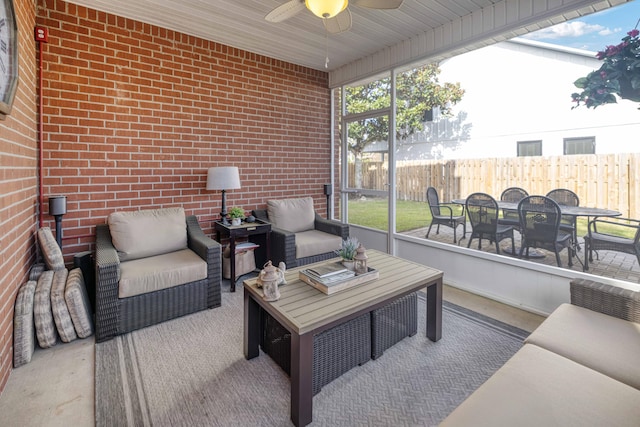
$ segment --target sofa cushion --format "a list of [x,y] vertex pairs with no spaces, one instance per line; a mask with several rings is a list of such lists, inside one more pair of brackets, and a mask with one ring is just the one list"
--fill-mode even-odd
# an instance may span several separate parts
[[305,198],[274,200],[267,200],[267,207],[269,222],[275,227],[295,233],[314,229],[315,215],[313,200],[310,196]]
[[75,268],[69,272],[65,290],[65,300],[77,335],[81,338],[85,338],[93,334],[93,329],[92,314],[81,268]]
[[121,275],[118,292],[119,298],[125,298],[172,287],[195,281],[207,279],[207,263],[194,252],[188,249],[178,251],[146,258],[134,260],[121,263]]
[[444,420],[440,427],[461,426],[519,426],[637,426],[640,415],[640,391],[559,355],[528,343]]
[[37,284],[34,299],[34,318],[37,340],[41,348],[48,348],[57,344],[57,333],[52,314],[50,294],[54,275],[54,270],[47,270],[42,273],[39,278]]
[[35,349],[34,319],[33,310],[34,297],[36,286],[36,281],[30,280],[20,287],[16,299],[14,311],[14,354],[13,361],[15,369],[31,361],[32,356]]
[[627,321],[610,316],[581,307],[569,304],[562,304],[524,341],[554,352],[640,390],[640,324]]
[[342,241],[341,237],[327,233],[315,230],[310,230],[308,231],[300,232],[296,233],[295,243],[296,247],[296,258],[302,258],[322,254],[340,249]]
[[38,241],[47,267],[51,270],[59,270],[65,268],[62,252],[55,239],[50,228],[48,227],[42,227],[37,231]]
[[70,316],[64,296],[67,279],[68,275],[68,271],[65,269],[56,271],[54,275],[51,291],[51,306],[54,320],[59,336],[63,342],[70,342],[78,338],[77,337],[73,323]]
[[109,215],[108,220],[109,229],[113,244],[117,251],[121,261],[125,261],[158,255],[176,251],[187,248],[187,234],[185,214],[183,208],[167,208],[163,209],[146,210],[130,212],[114,212]]

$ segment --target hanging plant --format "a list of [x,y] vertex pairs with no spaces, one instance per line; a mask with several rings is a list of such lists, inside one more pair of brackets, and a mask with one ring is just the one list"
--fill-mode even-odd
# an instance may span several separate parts
[[640,42],[639,37],[640,31],[633,29],[627,33],[620,44],[613,46],[607,46],[605,50],[597,53],[596,58],[603,61],[600,68],[575,81],[574,85],[583,92],[572,94],[572,99],[576,104],[572,108],[576,108],[581,105],[591,108],[610,103],[617,103],[617,97],[640,103]]

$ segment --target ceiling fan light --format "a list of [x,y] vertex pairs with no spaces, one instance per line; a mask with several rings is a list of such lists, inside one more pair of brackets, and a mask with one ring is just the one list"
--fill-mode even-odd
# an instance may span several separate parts
[[306,7],[313,13],[318,17],[327,19],[335,16],[341,12],[346,8],[348,4],[348,0],[305,0]]

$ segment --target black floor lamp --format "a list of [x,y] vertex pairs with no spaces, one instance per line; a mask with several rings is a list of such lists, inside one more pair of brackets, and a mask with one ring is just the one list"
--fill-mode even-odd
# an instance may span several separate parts
[[62,216],[67,213],[66,200],[66,196],[50,196],[49,199],[49,215],[54,216],[56,225],[56,240],[60,248],[62,249],[62,225],[61,227]]

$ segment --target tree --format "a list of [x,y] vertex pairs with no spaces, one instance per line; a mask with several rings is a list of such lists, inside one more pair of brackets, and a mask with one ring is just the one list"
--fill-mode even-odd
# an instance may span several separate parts
[[[398,74],[396,81],[396,139],[403,140],[416,132],[422,131],[425,114],[438,106],[440,114],[446,117],[451,116],[451,107],[460,101],[465,91],[460,87],[460,83],[452,83],[446,82],[440,85],[439,78],[440,70],[437,64],[430,64],[414,69]],[[361,159],[363,151],[368,144],[378,141],[387,141],[389,130],[389,123],[387,115],[378,117],[363,119],[349,124],[347,148],[355,156],[356,166],[356,186],[361,187]],[[359,86],[347,87],[345,91],[347,113],[351,114],[387,108],[390,104],[391,96],[391,78],[386,78],[372,81]]]

